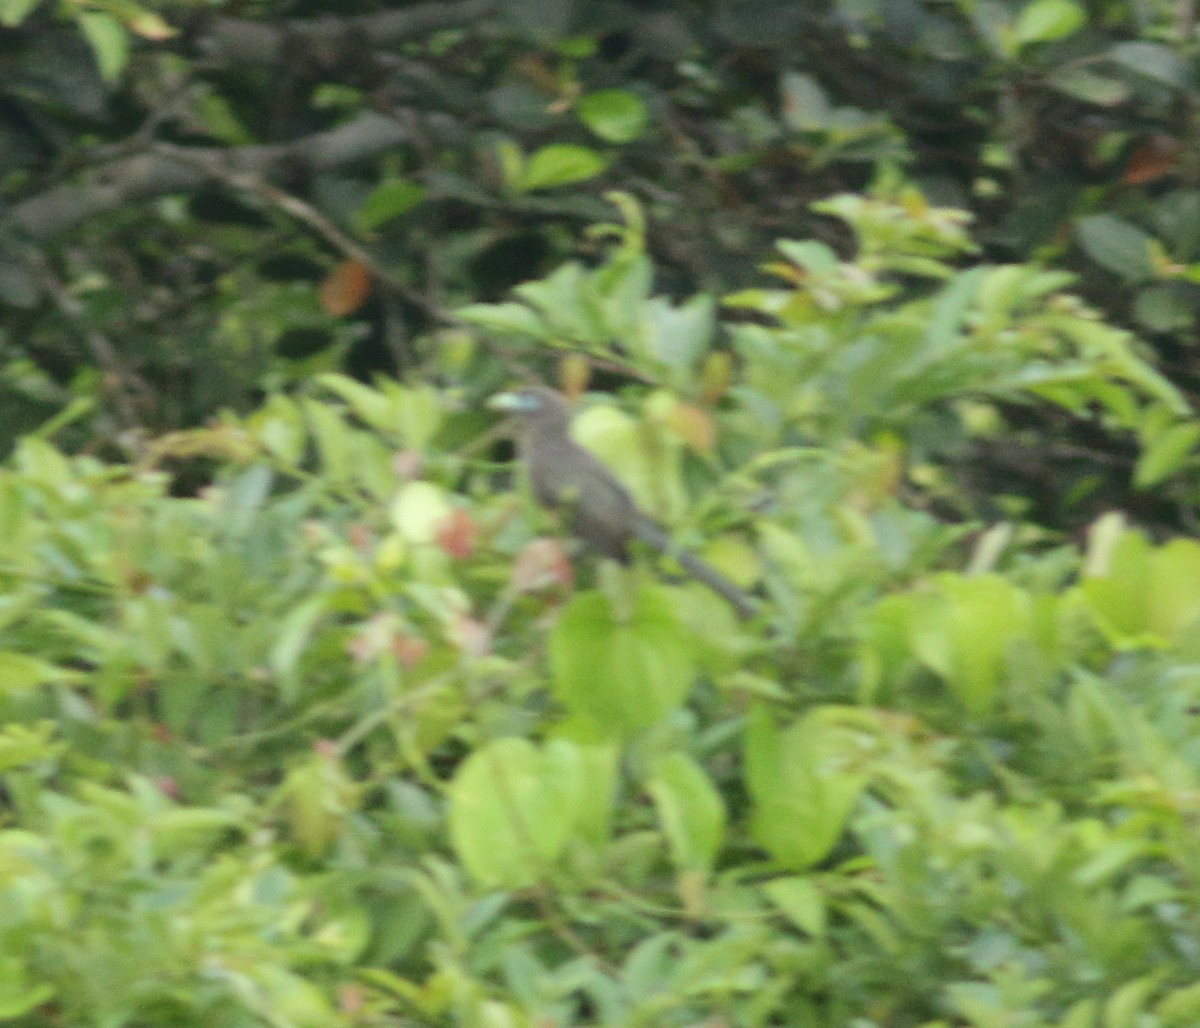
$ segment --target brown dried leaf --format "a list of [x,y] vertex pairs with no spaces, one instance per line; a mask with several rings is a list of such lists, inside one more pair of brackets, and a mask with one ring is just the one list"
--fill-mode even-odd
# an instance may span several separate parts
[[353,260],[346,260],[337,265],[326,277],[318,288],[318,299],[323,309],[332,316],[341,317],[357,311],[365,301],[370,292],[371,282],[370,272],[365,265]]

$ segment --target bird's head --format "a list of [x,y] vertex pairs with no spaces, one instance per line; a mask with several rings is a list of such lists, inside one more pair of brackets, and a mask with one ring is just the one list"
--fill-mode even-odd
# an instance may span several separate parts
[[516,415],[526,427],[535,424],[565,428],[569,419],[569,409],[561,395],[545,387],[532,386],[500,393],[491,397],[487,402],[488,408]]

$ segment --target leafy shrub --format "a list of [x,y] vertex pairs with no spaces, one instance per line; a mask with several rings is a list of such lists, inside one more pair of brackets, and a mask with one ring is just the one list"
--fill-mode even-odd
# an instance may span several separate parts
[[[361,382],[328,373],[250,413],[158,439],[148,461],[126,467],[61,453],[45,438],[26,438],[1,474],[0,766],[5,822],[0,831],[0,1012],[19,1023],[528,1024],[803,1024],[1194,1023],[1199,1013],[1191,811],[1196,790],[1196,544],[1149,541],[1114,514],[1094,522],[1085,548],[1015,519],[984,528],[982,493],[955,484],[976,438],[1012,438],[1020,410],[1053,408],[1135,441],[1144,475],[1170,473],[1183,457],[1160,440],[1194,425],[1176,391],[1143,362],[1131,340],[1062,290],[1064,277],[1026,265],[959,267],[971,245],[962,218],[886,181],[869,197],[838,196],[821,207],[850,225],[859,248],[846,258],[816,241],[786,242],[765,268],[780,285],[679,301],[656,296],[636,206],[618,197],[625,222],[599,229],[612,243],[602,262],[567,264],[501,303],[466,307],[441,359],[447,384]],[[586,405],[577,427],[627,478],[639,501],[765,601],[758,622],[739,624],[716,596],[643,565],[619,583],[578,564],[579,585],[522,492],[501,489],[478,399],[503,380],[493,353],[572,378],[582,356],[639,383]],[[164,461],[207,459],[215,483],[194,496],[171,496]],[[958,524],[931,513],[953,500]]]

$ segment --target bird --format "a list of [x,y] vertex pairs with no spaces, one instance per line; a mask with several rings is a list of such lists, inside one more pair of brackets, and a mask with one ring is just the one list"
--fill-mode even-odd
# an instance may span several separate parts
[[630,561],[629,544],[636,539],[676,561],[685,571],[727,601],[743,620],[757,612],[753,600],[692,552],[674,546],[664,528],[638,508],[631,494],[601,461],[570,437],[571,412],[563,396],[546,387],[531,386],[493,395],[488,402],[489,408],[515,415],[519,424],[518,453],[525,465],[533,498],[540,507],[565,511],[570,532],[597,553],[626,565]]

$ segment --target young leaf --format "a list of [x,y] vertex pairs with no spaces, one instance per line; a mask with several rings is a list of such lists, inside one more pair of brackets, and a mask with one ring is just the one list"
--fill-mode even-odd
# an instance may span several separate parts
[[719,794],[702,768],[683,753],[676,752],[663,757],[656,763],[647,787],[653,799],[677,868],[681,871],[711,872],[722,842],[726,820],[726,811]]
[[492,741],[474,752],[459,768],[450,787],[449,829],[452,842],[468,871],[485,887],[518,888],[535,884],[562,852],[580,817],[586,790],[585,767],[578,745],[563,739],[553,740],[540,749],[522,738],[503,738]]
[[608,597],[597,589],[576,595],[564,610],[549,639],[554,694],[571,712],[589,717],[608,734],[625,738],[659,722],[682,702],[690,686],[694,671],[695,650],[672,610],[670,601],[662,589],[644,589],[636,595],[629,617],[619,620]]

